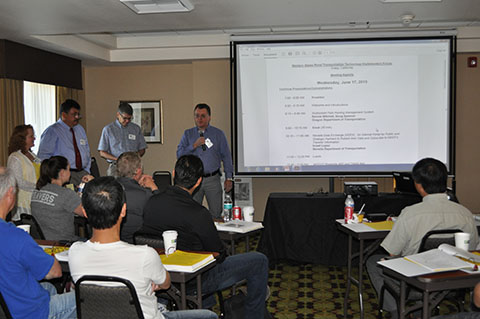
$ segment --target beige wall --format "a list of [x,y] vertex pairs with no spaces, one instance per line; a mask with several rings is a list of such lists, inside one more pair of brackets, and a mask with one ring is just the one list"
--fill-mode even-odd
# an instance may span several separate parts
[[[193,126],[193,107],[196,103],[205,102],[212,107],[212,124],[225,131],[229,143],[231,138],[230,129],[230,80],[228,60],[207,60],[188,63],[175,63],[135,66],[99,67],[88,67],[84,69],[87,133],[93,155],[97,157],[102,174],[106,169],[106,164],[95,150],[103,127],[113,120],[119,100],[162,100],[164,120],[164,144],[150,144],[144,159],[145,172],[149,174],[156,170],[172,170],[176,159],[176,147],[185,129]],[[480,196],[476,195],[478,188],[475,183],[480,175],[480,153],[478,145],[480,132],[477,128],[480,115],[479,107],[480,95],[478,88],[480,81],[479,69],[466,69],[466,57],[473,54],[460,54],[458,59],[457,104],[457,193],[460,200],[473,211],[480,211]],[[328,178],[255,178],[253,182],[255,220],[262,220],[268,194],[274,192],[307,192],[328,191],[329,183]],[[392,192],[392,182],[390,178],[373,179],[379,183],[379,191]],[[343,179],[335,179],[335,191],[342,191]],[[366,180],[364,177],[352,180]]]
[[475,56],[480,60],[480,53],[466,53],[457,55],[457,82],[456,139],[456,173],[457,195],[460,202],[474,212],[480,212],[480,187],[479,183],[480,179],[480,92],[480,71],[479,67],[473,68],[467,68],[467,58],[471,56]]

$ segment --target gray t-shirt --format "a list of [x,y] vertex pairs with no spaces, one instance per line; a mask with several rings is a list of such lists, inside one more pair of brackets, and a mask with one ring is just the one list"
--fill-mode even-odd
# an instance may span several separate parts
[[74,215],[73,211],[81,204],[81,198],[73,191],[64,187],[49,183],[40,190],[34,190],[32,195],[31,204],[31,208],[32,214],[37,221],[44,235],[47,240],[75,240],[76,238],[74,231]]

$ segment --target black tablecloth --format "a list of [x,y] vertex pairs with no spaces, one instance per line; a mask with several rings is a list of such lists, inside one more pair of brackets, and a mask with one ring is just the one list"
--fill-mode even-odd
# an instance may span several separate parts
[[[314,194],[310,196],[304,193],[271,193],[268,199],[263,223],[264,229],[259,245],[259,251],[263,252],[269,259],[271,265],[283,260],[287,260],[302,263],[311,263],[329,265],[346,265],[347,259],[347,249],[348,239],[347,235],[338,231],[335,225],[335,220],[343,218],[345,195],[340,193],[324,194]],[[403,208],[421,201],[421,197],[417,195],[382,193],[377,196],[355,197],[355,206],[357,210],[365,203],[364,212],[384,212],[388,214],[397,216]]]

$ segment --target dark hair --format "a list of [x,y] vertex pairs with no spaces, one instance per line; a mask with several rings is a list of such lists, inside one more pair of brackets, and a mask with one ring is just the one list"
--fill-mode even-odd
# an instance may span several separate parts
[[95,178],[86,184],[82,197],[82,204],[87,214],[89,224],[96,229],[107,229],[112,227],[117,223],[125,200],[124,190],[121,184],[112,176],[105,176],[103,177]]
[[208,105],[204,103],[200,103],[195,106],[194,111],[198,109],[206,109],[209,116],[211,115],[211,110],[209,106],[210,105]]
[[174,185],[190,189],[193,187],[200,177],[202,177],[204,173],[203,163],[197,156],[193,155],[184,155],[179,158],[175,164]]
[[19,125],[15,127],[9,140],[8,149],[8,154],[10,154],[21,149],[23,152],[26,146],[26,138],[28,130],[28,129],[32,129],[33,132],[33,127],[30,125]]
[[412,170],[412,176],[415,182],[416,183],[421,185],[427,194],[443,193],[446,191],[448,174],[446,166],[441,162],[433,158],[424,158],[415,164]]
[[118,109],[118,112],[121,114],[125,114],[132,115],[133,113],[133,109],[129,103],[124,102],[120,102]]
[[52,179],[57,179],[59,176],[59,172],[63,169],[67,169],[69,164],[66,158],[62,156],[52,156],[51,158],[43,160],[41,164],[40,171],[40,176],[36,184],[36,188],[39,190],[46,185],[50,183]]
[[60,113],[69,113],[70,109],[73,108],[80,110],[80,106],[75,100],[71,99],[67,99],[61,104],[60,109]]

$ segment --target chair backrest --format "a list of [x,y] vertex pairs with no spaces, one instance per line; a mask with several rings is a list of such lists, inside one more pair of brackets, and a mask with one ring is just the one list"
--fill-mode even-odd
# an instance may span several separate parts
[[163,237],[161,236],[146,233],[139,231],[137,231],[133,236],[133,240],[135,245],[147,245],[153,248],[164,248],[164,244]]
[[100,177],[100,175],[98,165],[95,157],[91,157],[91,165],[90,169],[91,175],[95,177],[96,178]]
[[45,237],[38,223],[34,217],[34,216],[25,213],[20,215],[20,220],[15,222],[16,225],[19,225],[26,224],[31,226],[30,230],[30,234],[32,238],[37,239],[45,240]]
[[[454,233],[459,232],[463,232],[458,229],[441,229],[439,230],[433,230],[426,233],[422,239],[419,249],[418,253],[425,251],[436,248],[440,245],[444,243],[451,244],[449,245],[455,246]],[[450,235],[448,236],[440,236],[442,235]]]
[[2,309],[2,311],[0,311],[0,319],[11,319],[12,317],[4,299],[1,293],[0,294],[0,305]]
[[169,171],[155,171],[152,176],[154,181],[157,186],[159,190],[163,190],[168,186],[172,185],[172,181],[171,174]]
[[[77,314],[77,319],[86,318],[103,318],[107,319],[112,318],[138,318],[142,319],[144,318],[140,303],[133,284],[128,280],[122,278],[105,276],[97,276],[90,275],[81,277],[76,283],[75,291]],[[100,286],[106,282],[111,283],[118,283],[120,286]]]

